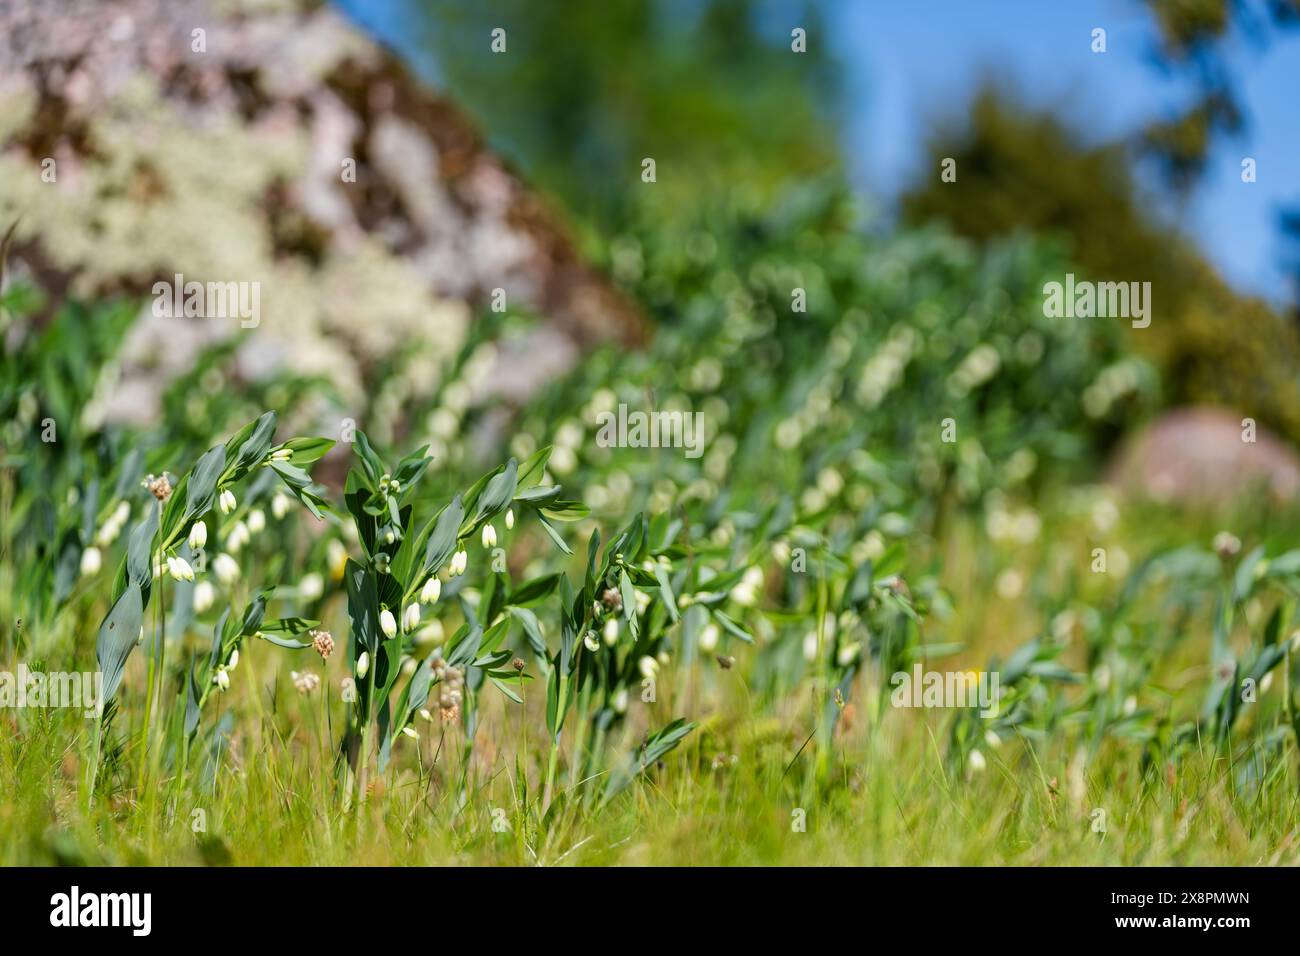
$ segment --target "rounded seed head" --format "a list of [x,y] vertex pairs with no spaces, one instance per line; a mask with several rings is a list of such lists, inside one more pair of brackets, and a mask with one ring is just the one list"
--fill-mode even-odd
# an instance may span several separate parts
[[160,501],[165,502],[170,498],[172,491],[172,487],[165,473],[155,478],[151,478],[148,482],[148,489],[154,497]]
[[312,630],[309,635],[312,639],[312,645],[315,650],[321,657],[324,660],[328,659],[333,652],[335,647],[335,643],[330,632],[323,630]]

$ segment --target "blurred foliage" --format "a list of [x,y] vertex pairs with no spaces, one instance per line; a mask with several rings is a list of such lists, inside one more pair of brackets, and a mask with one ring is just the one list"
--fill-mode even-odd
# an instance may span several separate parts
[[1226,61],[1224,47],[1235,32],[1258,44],[1265,43],[1272,29],[1300,25],[1300,0],[1268,0],[1263,5],[1234,0],[1144,0],[1154,21],[1160,40],[1156,56],[1163,69],[1189,77],[1197,89],[1193,100],[1180,114],[1151,122],[1143,134],[1143,147],[1156,159],[1169,182],[1182,190],[1192,185],[1203,171],[1214,138],[1241,132],[1249,120]]
[[[880,551],[880,515],[900,511],[884,524],[897,536],[913,526],[932,529],[950,505],[982,506],[987,492],[1035,488],[1054,475],[1085,476],[1119,428],[1154,405],[1155,375],[1125,351],[1117,323],[1060,323],[1042,315],[1042,282],[1066,267],[1048,248],[1026,239],[1001,242],[983,251],[931,229],[881,240],[868,235],[846,190],[829,180],[788,191],[772,204],[740,189],[688,207],[650,199],[608,250],[608,268],[658,319],[659,334],[644,353],[607,350],[591,356],[571,378],[555,385],[524,420],[524,433],[552,436],[557,448],[550,467],[558,474],[579,470],[594,507],[618,507],[648,491],[661,507],[686,497],[759,510],[781,503],[796,520],[831,514],[839,542],[864,554]],[[707,428],[707,454],[695,461],[672,449],[649,457],[639,450],[601,448],[595,440],[599,416],[622,403],[634,408],[700,410]],[[806,489],[791,503],[788,488]]]
[[[1235,294],[1186,240],[1151,216],[1156,199],[1140,193],[1120,145],[1080,146],[1081,137],[1054,115],[1031,112],[990,86],[976,97],[965,122],[938,131],[930,146],[932,176],[918,183],[903,199],[904,218],[913,222],[946,221],[959,233],[983,242],[1021,231],[1062,239],[1070,260],[1092,279],[1152,282],[1153,319],[1149,328],[1131,331],[1132,345],[1159,361],[1169,401],[1223,403],[1271,424],[1293,439],[1300,439],[1300,387],[1294,372],[1300,365],[1300,338],[1295,327],[1261,301]],[[938,172],[944,156],[957,159],[957,182],[942,183]]]
[[[479,118],[496,148],[522,165],[534,183],[558,193],[573,212],[596,223],[613,224],[639,179],[643,157],[657,160],[657,186],[685,198],[741,179],[768,185],[838,163],[833,119],[839,101],[836,68],[826,50],[817,3],[790,0],[757,6],[741,0],[628,0],[615,4],[589,0],[552,4],[513,0],[485,5],[473,0],[450,0],[424,12],[424,32],[443,84]],[[487,52],[492,29],[506,29],[507,53],[495,56]],[[803,27],[810,38],[805,54],[791,52],[791,29]]]
[[[1209,153],[1217,139],[1239,135],[1250,127],[1249,108],[1243,103],[1227,61],[1226,50],[1230,40],[1237,36],[1260,48],[1280,29],[1300,27],[1300,0],[1266,0],[1252,3],[1245,0],[1144,0],[1155,22],[1160,41],[1156,54],[1157,63],[1167,72],[1190,79],[1196,90],[1190,103],[1179,113],[1150,122],[1142,133],[1140,143],[1143,154],[1154,160],[1165,181],[1182,193],[1196,184],[1205,169]],[[1300,207],[1281,211],[1278,227],[1294,248],[1300,249]],[[1292,254],[1285,266],[1296,275],[1295,306],[1300,311],[1300,253]]]

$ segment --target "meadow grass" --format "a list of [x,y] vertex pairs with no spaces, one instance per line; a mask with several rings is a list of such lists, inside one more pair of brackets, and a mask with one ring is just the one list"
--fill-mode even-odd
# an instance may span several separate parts
[[[730,669],[704,664],[666,684],[658,701],[632,706],[611,750],[629,754],[646,731],[683,712],[700,725],[683,744],[607,803],[601,799],[603,772],[586,779],[565,759],[560,763],[556,796],[548,805],[542,794],[547,745],[543,693],[531,684],[522,707],[497,696],[485,700],[469,764],[460,724],[422,723],[419,740],[400,739],[387,771],[374,777],[361,805],[348,805],[336,764],[338,730],[346,720],[337,659],[322,672],[329,701],[294,693],[285,656],[254,641],[213,719],[232,728],[203,774],[161,775],[145,792],[135,788],[132,754],[108,759],[98,798],[90,799],[87,777],[95,723],[70,710],[0,711],[0,863],[331,865],[1290,865],[1300,862],[1300,797],[1295,786],[1296,749],[1289,740],[1272,753],[1250,756],[1200,740],[1177,760],[1144,760],[1144,738],[1094,740],[1065,717],[1047,733],[1018,735],[982,749],[983,769],[953,763],[946,744],[952,711],[892,709],[880,696],[881,675],[863,674],[845,701],[820,774],[811,733],[826,697],[808,680],[774,694],[750,688],[744,659]],[[974,666],[1046,625],[1041,595],[1072,590],[1104,609],[1117,585],[1062,578],[1008,600],[991,583],[999,566],[975,525],[956,526],[943,543],[942,577],[962,612],[941,625],[968,643],[949,666]],[[1176,644],[1150,650],[1153,665],[1140,704],[1176,718],[1194,715],[1207,668],[1208,628],[1193,625]],[[1087,545],[1062,521],[1017,560],[1050,576],[1054,551]],[[1148,515],[1127,541],[1136,550],[1189,527],[1188,517]],[[1244,741],[1260,735],[1279,707],[1275,690],[1233,730]],[[135,656],[123,685],[123,712],[143,710],[144,655]],[[82,660],[93,651],[74,635],[95,621],[69,614],[53,643],[72,642]],[[580,723],[564,731],[561,754],[571,754]],[[1086,655],[1072,646],[1065,655],[1081,669]],[[134,732],[118,741],[130,749]]]

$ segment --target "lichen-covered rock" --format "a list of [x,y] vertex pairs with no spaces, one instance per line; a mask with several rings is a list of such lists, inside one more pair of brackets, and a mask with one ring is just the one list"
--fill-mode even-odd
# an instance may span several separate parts
[[508,305],[541,315],[536,348],[530,377],[487,376],[516,386],[563,372],[583,347],[604,338],[637,339],[638,313],[582,261],[553,217],[482,143],[470,124],[443,98],[421,87],[398,62],[326,6],[280,0],[10,0],[0,7],[0,225],[19,220],[9,264],[61,295],[150,294],[157,282],[246,283],[260,292],[256,324],[227,316],[184,319],[146,313],[134,333],[120,382],[99,412],[113,418],[147,417],[148,395],[210,339],[241,334],[240,361],[250,375],[279,367],[326,375],[349,401],[368,392],[367,368],[418,343],[420,357],[407,373],[423,383],[436,383],[446,360],[462,347],[473,313],[502,289]]

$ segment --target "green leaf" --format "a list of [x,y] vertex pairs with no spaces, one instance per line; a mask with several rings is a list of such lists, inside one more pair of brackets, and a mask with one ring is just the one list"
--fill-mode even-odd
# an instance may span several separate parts
[[257,420],[249,436],[238,449],[233,468],[227,468],[225,481],[237,481],[256,464],[263,460],[269,451],[277,423],[277,413],[269,410]]
[[713,609],[711,613],[721,626],[729,633],[733,636],[747,643],[754,644],[754,639],[752,635],[726,614],[719,610]]
[[573,550],[565,543],[563,539],[552,525],[543,517],[539,516],[539,520],[546,532],[552,540],[565,554],[572,555],[574,554]]
[[267,602],[274,588],[270,587],[261,590],[248,605],[245,609],[240,628],[238,633],[242,636],[250,636],[262,628]]
[[516,459],[511,457],[501,472],[490,479],[478,500],[474,527],[503,511],[508,507],[515,493],[518,464]]
[[537,655],[545,657],[548,652],[542,632],[542,628],[535,614],[527,608],[516,606],[512,606],[507,609],[511,616],[517,618],[520,622],[530,646]]
[[143,616],[144,604],[140,587],[133,580],[126,587],[100,626],[96,644],[97,663],[102,676],[100,709],[113,698],[120,683],[126,662],[139,639]]
[[153,579],[152,562],[153,550],[160,520],[160,504],[154,499],[149,505],[146,516],[137,524],[130,537],[127,550],[126,569],[128,580],[140,590],[143,602],[147,602]]
[[258,633],[259,638],[271,644],[287,649],[296,650],[306,649],[313,646],[311,642],[304,642],[293,639],[294,638],[281,637],[273,633],[263,631]]
[[473,661],[478,653],[483,636],[483,629],[476,619],[470,618],[457,632],[448,643],[446,660],[450,666],[461,667]]
[[271,461],[270,466],[281,478],[288,489],[319,521],[323,518],[321,507],[328,506],[324,499],[312,489],[313,482],[309,474],[292,462],[284,461]]
[[191,737],[199,725],[201,715],[199,705],[199,697],[201,696],[194,673],[194,661],[192,660],[188,671],[186,685],[186,705],[183,732],[186,737]]
[[276,619],[262,623],[259,629],[263,632],[283,633],[294,634],[302,633],[318,626],[320,622],[296,617]]
[[433,531],[429,535],[422,572],[418,577],[421,581],[430,575],[438,572],[455,551],[463,516],[462,498],[458,494],[444,509],[437,519]]
[[561,486],[538,486],[519,493],[515,497],[516,502],[535,507],[541,502],[557,497],[562,491]]
[[637,621],[637,607],[634,588],[625,568],[620,568],[619,579],[619,588],[623,606],[624,616],[634,641],[638,636],[639,629]]
[[224,447],[217,444],[202,456],[189,475],[186,491],[186,502],[182,526],[211,510],[215,500],[218,479],[224,469],[226,455]]
[[657,560],[654,566],[654,573],[660,588],[660,596],[672,622],[676,623],[680,617],[670,579],[670,568]]
[[673,721],[646,739],[644,745],[634,752],[625,767],[611,776],[602,800],[607,801],[627,787],[635,778],[680,744],[683,739],[695,729],[696,723],[687,723],[680,718]]
[[495,676],[490,676],[489,679],[494,686],[503,694],[508,698],[514,702],[520,704],[524,703],[523,698],[505,684]]
[[369,482],[369,487],[372,491],[376,489],[380,480],[387,468],[372,447],[367,437],[363,431],[358,430],[355,435],[353,449],[361,463]]
[[540,507],[541,514],[554,520],[567,522],[580,520],[590,515],[590,508],[578,501],[557,501]]
[[1267,565],[1267,574],[1271,576],[1290,576],[1300,574],[1300,550],[1294,550],[1284,553],[1270,560]]
[[556,572],[535,578],[523,583],[517,588],[510,592],[508,603],[512,605],[527,605],[541,600],[550,595],[557,587],[561,574]]
[[285,442],[272,451],[283,449],[291,451],[290,461],[295,466],[304,467],[317,461],[330,451],[336,443],[334,440],[321,437],[298,437]]
[[344,573],[348,597],[348,609],[355,644],[370,653],[372,658],[377,654],[380,642],[379,613],[377,589],[373,574],[349,558]]
[[539,484],[544,476],[546,466],[552,451],[553,446],[548,445],[536,452],[519,465],[518,472],[517,488],[522,491]]

